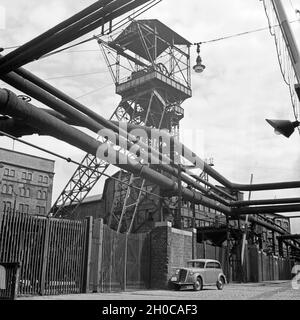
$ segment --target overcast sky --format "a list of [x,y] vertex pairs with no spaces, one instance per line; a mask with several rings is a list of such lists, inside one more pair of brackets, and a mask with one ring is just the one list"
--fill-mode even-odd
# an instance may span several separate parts
[[[185,117],[181,124],[181,132],[192,129],[203,135],[203,144],[192,148],[204,158],[213,157],[216,170],[232,181],[240,183],[248,183],[253,172],[255,183],[281,181],[300,180],[300,134],[295,134],[289,139],[275,136],[271,128],[265,123],[265,118],[294,119],[288,89],[283,81],[278,64],[274,42],[268,30],[260,32],[202,45],[201,50],[202,59],[207,68],[202,75],[192,74],[193,97],[184,103]],[[140,18],[154,18],[160,20],[193,43],[214,39],[233,34],[268,26],[261,0],[229,0],[225,1],[215,0],[164,0],[157,6],[146,13]],[[64,53],[32,63],[25,67],[39,76],[46,79],[92,72],[97,74],[78,77],[61,78],[49,80],[51,84],[56,86],[94,110],[108,118],[116,107],[121,98],[115,94],[115,89],[97,43],[93,41]],[[5,28],[0,24],[0,46],[6,47],[20,45],[94,2],[89,0],[20,0],[14,1],[2,0],[1,5],[5,10],[6,21]],[[48,157],[56,160],[53,201],[54,201],[77,167],[17,143],[15,150]],[[85,153],[53,138],[33,136],[24,139],[38,145],[60,153],[80,162]],[[299,196],[299,189],[253,193],[252,198],[275,198]],[[296,19],[295,8],[300,9],[300,0],[282,0],[290,20]],[[0,138],[0,147],[13,148],[12,140]],[[300,22],[291,24],[296,37],[300,39]],[[293,232],[300,232],[300,220],[293,227]],[[196,48],[192,47],[192,65],[196,58]],[[91,194],[102,193],[100,185]],[[10,88],[1,81],[1,87]],[[36,105],[40,106],[39,102],[33,101]]]

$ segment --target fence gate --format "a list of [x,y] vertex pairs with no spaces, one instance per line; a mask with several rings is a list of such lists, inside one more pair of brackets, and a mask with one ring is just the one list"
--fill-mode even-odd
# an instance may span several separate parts
[[87,221],[74,221],[55,219],[19,213],[7,212],[0,214],[0,262],[20,262],[18,290],[18,295],[48,295],[78,293],[83,292],[85,265]]
[[150,274],[150,239],[149,234],[129,234],[129,235],[118,233],[110,228],[106,225],[103,225],[103,240],[102,255],[101,278],[101,292],[121,291],[129,288],[134,289],[144,288],[149,286]]

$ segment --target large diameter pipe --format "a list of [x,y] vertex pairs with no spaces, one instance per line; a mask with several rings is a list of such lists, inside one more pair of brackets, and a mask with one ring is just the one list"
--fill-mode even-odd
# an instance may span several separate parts
[[[246,201],[228,201],[216,194],[215,194],[196,183],[190,176],[182,175],[182,180],[190,186],[207,195],[211,198],[225,205],[233,207],[242,207],[254,205],[281,204],[293,204],[300,203],[300,198],[293,198],[271,199],[256,200]],[[23,121],[10,118],[12,119],[0,120],[0,130],[6,132],[15,136],[21,136],[25,134],[30,135],[36,133],[40,135],[47,134],[39,130],[33,128],[23,123]],[[80,125],[72,121],[58,113],[52,110],[46,109],[38,109],[50,114],[63,121],[69,124],[74,125]],[[166,171],[176,177],[177,168],[169,168],[163,167]],[[215,188],[216,191],[222,191],[216,187]]]
[[[45,104],[49,106],[58,112],[57,117],[61,118],[65,115],[65,121],[70,122],[74,121],[74,123],[84,126],[92,131],[97,133],[101,130],[107,129],[103,125],[108,126],[112,130],[111,134],[114,134],[114,140],[127,149],[133,148],[137,151],[140,151],[141,157],[146,161],[148,161],[148,155],[151,154],[151,158],[157,163],[159,168],[177,177],[178,173],[176,169],[172,168],[170,165],[162,164],[159,159],[161,157],[163,161],[167,162],[171,161],[167,156],[163,155],[156,150],[139,140],[137,140],[135,136],[131,135],[120,127],[102,117],[86,107],[53,87],[24,69],[19,69],[18,73],[33,81],[33,82],[22,78],[14,72],[1,76],[2,79],[11,85],[28,94]],[[189,177],[182,175],[182,180],[191,185],[198,190],[204,193],[209,193],[206,189],[196,183]],[[225,200],[220,196],[210,191],[209,192],[210,197],[225,205],[229,205],[229,202]],[[51,93],[56,93],[63,101],[58,101]],[[148,150],[148,153],[143,152],[143,150],[135,148],[137,144],[140,147]],[[39,88],[38,84],[42,85],[43,89]],[[75,109],[71,108],[69,102]],[[121,134],[117,135],[117,130]],[[129,137],[129,142],[126,138]],[[135,143],[131,142],[135,140]],[[51,94],[48,93],[50,90]]]
[[[30,95],[61,113],[70,118],[75,118],[67,103],[73,106],[77,110],[87,115],[105,127],[117,132],[119,128],[117,125],[102,117],[78,102],[55,88],[49,84],[22,68],[17,71],[22,77],[20,77],[13,72],[7,75],[1,76],[1,79],[22,91]],[[182,150],[182,153],[186,159],[192,163],[197,167],[200,168],[213,178],[226,187],[232,190],[247,191],[255,191],[279,189],[298,188],[300,187],[300,181],[283,182],[263,184],[240,184],[232,183],[206,163],[187,147],[181,144],[182,145],[177,146],[178,150]],[[42,92],[39,86],[48,92],[66,102],[63,109],[61,106],[57,109],[57,100],[50,95],[46,95],[46,92]],[[170,139],[171,143],[175,144],[179,143],[172,136],[165,132],[160,131],[160,134],[165,136],[166,139]],[[120,130],[120,132],[124,137],[127,133]],[[128,138],[133,140],[135,138],[128,135]],[[139,144],[140,146],[145,147],[143,144]],[[156,151],[150,150],[155,154]],[[23,77],[29,81],[24,80]],[[65,107],[69,108],[67,111]],[[140,127],[146,129],[145,127]]]
[[279,199],[268,199],[258,200],[240,201],[232,201],[230,205],[234,207],[242,207],[254,205],[262,205],[273,204],[271,205],[278,204],[285,204],[300,203],[300,198],[283,198]]
[[295,240],[299,240],[300,238],[300,234],[290,234],[288,235],[283,235],[276,238],[278,238],[284,240],[289,240],[287,239]]
[[254,216],[249,216],[249,222],[259,225],[268,229],[269,230],[273,231],[280,234],[287,234],[287,232],[280,228],[266,221],[263,221]]
[[[40,130],[45,130],[52,136],[58,139],[62,140],[91,154],[98,157],[104,153],[114,153],[116,156],[119,169],[120,168],[139,175],[149,181],[160,186],[163,189],[172,191],[176,193],[179,191],[178,184],[171,179],[166,177],[158,172],[119,152],[115,150],[107,143],[101,143],[79,130],[68,125],[64,122],[42,111],[28,103],[17,98],[15,94],[7,90],[0,89],[0,110],[1,114],[8,115],[14,117],[20,116],[25,122]],[[199,193],[186,188],[182,188],[183,199],[209,207],[229,215],[231,211],[229,207],[217,203]]]
[[[40,134],[39,130],[35,128],[33,128],[25,124],[20,120],[19,120],[11,118],[7,119],[1,119],[0,122],[0,131],[7,133],[16,137],[21,137],[25,135]],[[0,135],[1,137],[1,132]]]
[[10,62],[15,62],[21,54],[29,52],[38,45],[46,39],[57,33],[61,31],[72,24],[95,11],[104,6],[108,3],[115,0],[100,0],[81,11],[71,17],[67,19],[50,29],[33,39],[16,49],[0,59],[0,64],[1,68],[0,70],[6,68]]
[[[20,68],[17,75],[15,72],[10,72],[9,74],[0,76],[2,80],[21,91],[22,91],[67,117],[72,121],[79,123],[94,132],[98,133],[99,130],[110,129],[116,133],[115,140],[119,144],[121,142],[123,146],[128,144],[127,139],[129,139],[129,143],[131,147],[135,144],[148,151],[149,154],[158,161],[160,156],[165,163],[169,163],[172,161],[166,156],[161,154],[156,150],[139,140],[134,136],[122,129],[122,126],[118,127],[114,124],[75,100],[55,88],[26,70]],[[58,101],[55,97],[57,97],[63,101]]]
[[71,17],[72,23],[63,23],[65,28],[60,28],[59,32],[52,32],[55,27],[51,29],[46,38],[43,34],[38,43],[34,38],[34,46],[27,47],[27,49],[19,50],[17,55],[11,56],[7,55],[6,59],[0,66],[0,73],[7,73],[31,61],[38,59],[43,55],[63,45],[76,39],[102,25],[139,6],[144,3],[150,0],[126,1],[128,0],[119,0],[117,1],[101,1],[94,5],[94,9],[93,12],[89,6],[88,10],[84,14],[81,12],[76,15],[77,19]]
[[178,145],[178,142],[170,135],[166,132],[160,133],[166,137],[164,138],[168,138],[177,146],[176,148],[181,151],[184,157],[189,161],[196,167],[200,168],[210,176],[217,181],[226,187],[231,190],[244,191],[257,191],[272,190],[281,189],[300,188],[300,181],[280,182],[269,183],[257,184],[239,184],[231,182],[219,173],[206,163],[198,156],[187,147],[181,144]]
[[252,215],[253,214],[262,214],[279,213],[292,212],[296,212],[300,211],[300,204],[295,204],[293,205],[283,205],[263,206],[252,207],[238,208],[232,208],[232,216],[248,215],[248,214]]

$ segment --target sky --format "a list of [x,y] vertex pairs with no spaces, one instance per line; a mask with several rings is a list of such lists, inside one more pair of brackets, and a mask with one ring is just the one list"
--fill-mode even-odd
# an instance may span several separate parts
[[[192,74],[193,97],[184,102],[185,116],[181,123],[181,135],[192,130],[201,136],[202,145],[189,145],[191,141],[183,141],[203,158],[213,158],[216,170],[233,182],[242,183],[249,183],[251,174],[254,174],[254,183],[300,180],[300,136],[296,133],[289,139],[274,135],[272,128],[267,125],[264,119],[294,119],[288,88],[282,79],[276,54],[274,41],[268,30],[242,36],[201,45],[201,56],[207,70],[201,74]],[[268,26],[262,2],[258,0],[229,0],[225,1],[215,0],[164,0],[139,18],[154,18],[160,20],[192,43],[201,42]],[[56,86],[103,116],[109,119],[121,98],[115,94],[115,89],[107,67],[95,40],[84,45],[57,55],[31,63],[26,68]],[[20,0],[14,1],[2,0],[0,6],[0,18],[5,16],[5,23],[0,23],[0,46],[5,47],[16,46],[24,43],[94,2],[89,0]],[[50,158],[56,160],[53,199],[55,200],[76,169],[76,165],[68,164],[63,161],[5,138],[0,137],[0,146]],[[24,139],[47,149],[58,152],[80,162],[84,156],[84,152],[55,139],[35,135]],[[294,190],[280,190],[252,193],[252,199],[269,198],[299,197],[299,189]],[[282,0],[290,21],[296,19],[295,9],[300,9],[300,0]],[[291,24],[296,39],[300,39],[300,22]],[[300,220],[295,218],[292,231],[300,233]],[[101,193],[103,183],[99,183],[90,195]],[[192,46],[192,65],[196,59],[196,48]],[[75,77],[65,77],[87,73],[95,74]],[[0,81],[0,87],[12,88]],[[32,100],[33,105],[41,106],[39,102]]]

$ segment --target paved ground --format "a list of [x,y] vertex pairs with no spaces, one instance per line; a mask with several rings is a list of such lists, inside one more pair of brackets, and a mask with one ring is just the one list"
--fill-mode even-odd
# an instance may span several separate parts
[[76,295],[49,296],[37,297],[26,297],[18,298],[18,300],[112,300],[110,301],[117,300],[300,300],[300,289],[298,290],[293,289],[290,281],[275,281],[271,282],[256,283],[244,284],[230,284],[226,286],[222,292],[213,287],[209,287],[199,292],[189,291],[147,290],[113,293],[82,294]]

